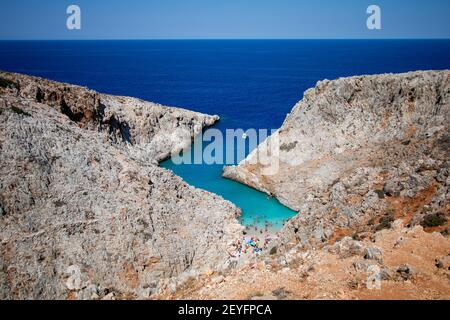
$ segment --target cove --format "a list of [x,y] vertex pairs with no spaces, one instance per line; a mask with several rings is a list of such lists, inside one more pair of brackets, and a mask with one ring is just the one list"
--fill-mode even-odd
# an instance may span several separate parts
[[[227,129],[276,129],[281,126],[287,114],[302,97],[304,91],[315,86],[317,81],[355,75],[404,72],[415,70],[440,70],[449,68],[450,40],[178,40],[94,41],[0,41],[0,69],[27,74],[89,87],[97,91],[110,94],[135,97],[169,106],[177,106],[207,114],[218,114],[222,119],[214,128]],[[246,186],[221,178],[222,166],[188,165],[174,166],[169,159],[161,165],[172,170],[191,185],[213,192],[234,203],[243,210],[243,224],[251,225],[256,215],[265,215],[276,222],[296,214],[276,201]]]
[[[255,232],[255,225],[259,231],[266,228],[267,221],[267,231],[272,232],[278,231],[288,219],[296,215],[298,213],[283,205],[275,198],[240,183],[222,177],[222,173],[223,165],[211,164],[175,164],[170,158],[159,165],[162,167],[171,170],[189,184],[195,187],[200,188],[218,195],[233,203],[242,210],[242,214],[240,218],[240,223],[247,227],[249,231]],[[227,123],[220,123],[217,127],[224,127]],[[191,148],[185,152],[191,153],[193,148],[191,144]],[[193,143],[199,143],[196,138]],[[203,149],[207,146],[204,142]],[[246,150],[247,155],[250,150]]]

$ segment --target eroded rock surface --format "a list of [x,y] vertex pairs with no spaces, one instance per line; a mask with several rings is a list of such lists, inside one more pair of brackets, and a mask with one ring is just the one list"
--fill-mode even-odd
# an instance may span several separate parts
[[162,160],[180,151],[191,143],[191,139],[205,127],[210,126],[220,119],[217,115],[211,116],[173,107],[168,107],[134,98],[103,94],[81,87],[23,75],[1,72],[0,86],[21,98],[44,104],[53,108],[66,116],[80,127],[103,132],[106,138],[117,145],[129,144],[135,146],[136,155],[153,162]]
[[171,172],[156,166],[157,162],[180,148],[205,126],[213,124],[218,118],[185,110],[166,107],[132,98],[105,95],[81,87],[10,73],[0,73],[0,298],[37,299],[100,299],[149,297],[165,287],[173,279],[186,279],[195,273],[228,268],[230,264],[229,246],[242,232],[242,228],[237,222],[238,209],[230,203],[212,194],[189,186]]
[[[349,237],[345,237],[331,245],[327,245],[320,249],[307,249],[297,246],[282,254],[265,255],[254,263],[242,266],[224,274],[203,275],[181,287],[175,292],[163,292],[160,298],[181,299],[270,299],[309,299],[318,300],[323,299],[344,300],[367,299],[404,300],[427,299],[446,300],[450,298],[450,271],[448,267],[450,239],[437,232],[425,232],[422,226],[407,227],[402,225],[402,219],[395,220],[396,228],[386,229],[376,232],[374,239],[355,240]],[[375,259],[366,255],[367,252],[377,253],[383,259]],[[222,281],[215,281],[218,277]]]
[[326,243],[347,236],[363,238],[377,231],[390,227],[395,219],[402,218],[406,224],[414,225],[421,224],[426,230],[448,232],[450,205],[449,180],[450,124],[450,71],[429,71],[354,77],[319,82],[316,87],[305,92],[304,97],[293,109],[279,130],[279,170],[273,175],[263,174],[264,166],[256,160],[258,150],[268,148],[275,136],[269,138],[236,167],[225,167],[224,176],[244,183],[275,196],[283,203],[300,213],[290,220],[280,234],[281,247],[290,247],[299,243],[305,245]]

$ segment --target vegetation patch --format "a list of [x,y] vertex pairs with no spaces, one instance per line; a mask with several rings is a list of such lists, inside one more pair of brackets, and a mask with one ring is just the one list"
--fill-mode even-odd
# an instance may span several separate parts
[[355,233],[352,235],[352,239],[356,241],[361,241],[364,239],[359,235],[361,234]]
[[66,203],[62,201],[58,200],[54,202],[55,207],[61,207],[66,205]]
[[385,194],[384,190],[375,190],[375,192],[378,196],[379,199],[383,199],[385,198]]
[[17,84],[14,82],[8,79],[1,77],[0,78],[0,87],[4,88],[13,87],[17,87]]
[[280,147],[280,150],[289,152],[290,151],[295,148],[298,142],[296,141],[294,142],[282,144]]
[[390,229],[394,220],[393,214],[389,213],[380,218],[378,225],[375,228],[376,231],[379,231],[385,229]]
[[25,111],[20,108],[13,106],[11,106],[11,109],[14,113],[25,116],[31,116],[31,114]]
[[426,227],[437,227],[446,224],[447,220],[444,214],[440,213],[436,213],[434,214],[430,214],[425,216],[422,221],[421,224],[421,226]]

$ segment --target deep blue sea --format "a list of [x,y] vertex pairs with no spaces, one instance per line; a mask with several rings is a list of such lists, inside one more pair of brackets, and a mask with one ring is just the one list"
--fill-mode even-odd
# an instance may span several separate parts
[[[201,40],[181,41],[38,41],[0,42],[0,69],[34,75],[65,82],[86,86],[101,92],[136,97],[170,106],[178,106],[205,113],[220,115],[221,120],[216,127],[221,130],[240,128],[245,129],[254,128],[276,129],[281,125],[286,115],[307,89],[314,86],[318,80],[356,75],[434,69],[450,69],[450,40]],[[251,225],[257,216],[268,220],[279,228],[283,219],[287,219],[295,213],[267,196],[238,183],[221,178],[222,165],[185,165],[177,166],[169,161],[162,164],[182,177],[190,184],[217,193],[243,209],[243,223]]]

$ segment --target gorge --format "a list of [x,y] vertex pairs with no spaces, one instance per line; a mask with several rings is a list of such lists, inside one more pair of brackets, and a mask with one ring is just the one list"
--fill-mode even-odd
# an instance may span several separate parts
[[[350,299],[383,297],[404,298],[449,298],[449,161],[450,71],[444,70],[354,77],[322,81],[308,91],[287,117],[280,129],[280,172],[270,177],[261,174],[261,166],[248,164],[248,158],[236,166],[224,168],[224,176],[273,195],[298,212],[279,232],[278,236],[260,256],[239,255],[236,244],[243,236],[244,227],[238,223],[240,211],[235,205],[214,194],[191,186],[158,163],[181,149],[206,127],[214,124],[219,117],[160,105],[133,98],[103,94],[86,88],[8,72],[0,72],[0,298],[5,299],[79,299],[200,298]],[[368,272],[381,282],[379,290],[371,290],[367,282]]]

